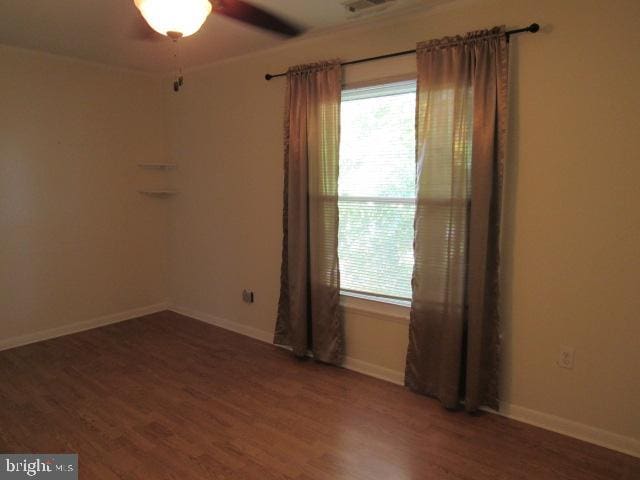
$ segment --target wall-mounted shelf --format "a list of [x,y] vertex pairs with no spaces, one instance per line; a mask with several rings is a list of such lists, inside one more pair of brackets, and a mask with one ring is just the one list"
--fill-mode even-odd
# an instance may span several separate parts
[[147,190],[139,190],[139,193],[145,195],[164,198],[168,197],[173,196],[179,193],[179,190],[163,189],[151,189]]
[[139,167],[144,169],[163,170],[172,170],[177,168],[177,164],[165,163],[141,163],[137,165],[139,166]]
[[178,169],[178,165],[174,163],[150,162],[138,163],[138,168],[146,172],[141,174],[146,178],[145,185],[141,185],[142,189],[138,190],[141,194],[149,197],[162,198],[169,198],[179,193],[172,185],[171,177],[174,176],[168,172]]

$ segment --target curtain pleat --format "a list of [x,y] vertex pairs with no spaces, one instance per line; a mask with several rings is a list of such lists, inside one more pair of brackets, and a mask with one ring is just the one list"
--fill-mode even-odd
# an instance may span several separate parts
[[452,37],[419,44],[417,50],[418,77],[416,123],[417,202],[414,230],[414,246],[415,262],[412,284],[413,288],[405,382],[414,391],[439,398],[446,408],[456,408],[463,401],[467,410],[473,411],[481,405],[498,406],[499,330],[498,301],[500,198],[505,147],[507,108],[507,78],[508,48],[503,27],[486,31],[472,32],[463,37]]
[[315,359],[328,363],[341,364],[344,354],[344,329],[339,306],[340,281],[338,259],[338,163],[340,126],[339,121],[341,90],[341,67],[338,60],[294,67],[287,72],[287,88],[285,106],[285,142],[283,236],[280,298],[274,339],[274,343],[292,347],[294,354],[301,357],[311,351]]

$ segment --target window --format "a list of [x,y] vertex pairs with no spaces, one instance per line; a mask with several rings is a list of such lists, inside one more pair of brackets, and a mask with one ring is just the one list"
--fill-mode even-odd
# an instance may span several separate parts
[[414,261],[413,246],[413,228],[416,194],[415,137],[416,81],[410,81],[342,91],[339,193],[339,255],[342,289],[344,293],[374,297],[389,301],[411,299],[411,280]]

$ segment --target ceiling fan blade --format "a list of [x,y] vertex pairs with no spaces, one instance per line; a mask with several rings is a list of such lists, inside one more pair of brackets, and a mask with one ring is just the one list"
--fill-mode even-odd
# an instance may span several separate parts
[[267,30],[275,32],[279,34],[291,37],[296,36],[303,33],[303,29],[281,18],[274,15],[263,9],[242,0],[212,0],[213,8],[214,12],[239,21]]

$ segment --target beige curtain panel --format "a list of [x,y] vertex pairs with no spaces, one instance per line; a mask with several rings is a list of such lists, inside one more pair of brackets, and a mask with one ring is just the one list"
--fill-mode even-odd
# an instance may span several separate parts
[[412,390],[438,398],[446,408],[456,408],[463,402],[467,411],[475,411],[481,404],[498,408],[499,332],[498,299],[500,205],[505,152],[507,108],[508,47],[503,27],[486,31],[473,32],[463,36],[420,43],[417,49],[418,82],[416,127],[417,131],[417,206],[415,222],[413,290],[405,382]]
[[344,354],[344,330],[339,305],[340,278],[338,260],[338,185],[341,83],[342,74],[339,60],[289,68],[287,75],[285,125],[285,141],[283,237],[280,296],[274,343],[292,347],[295,356],[303,356],[311,351],[315,359],[328,363],[341,364]]

